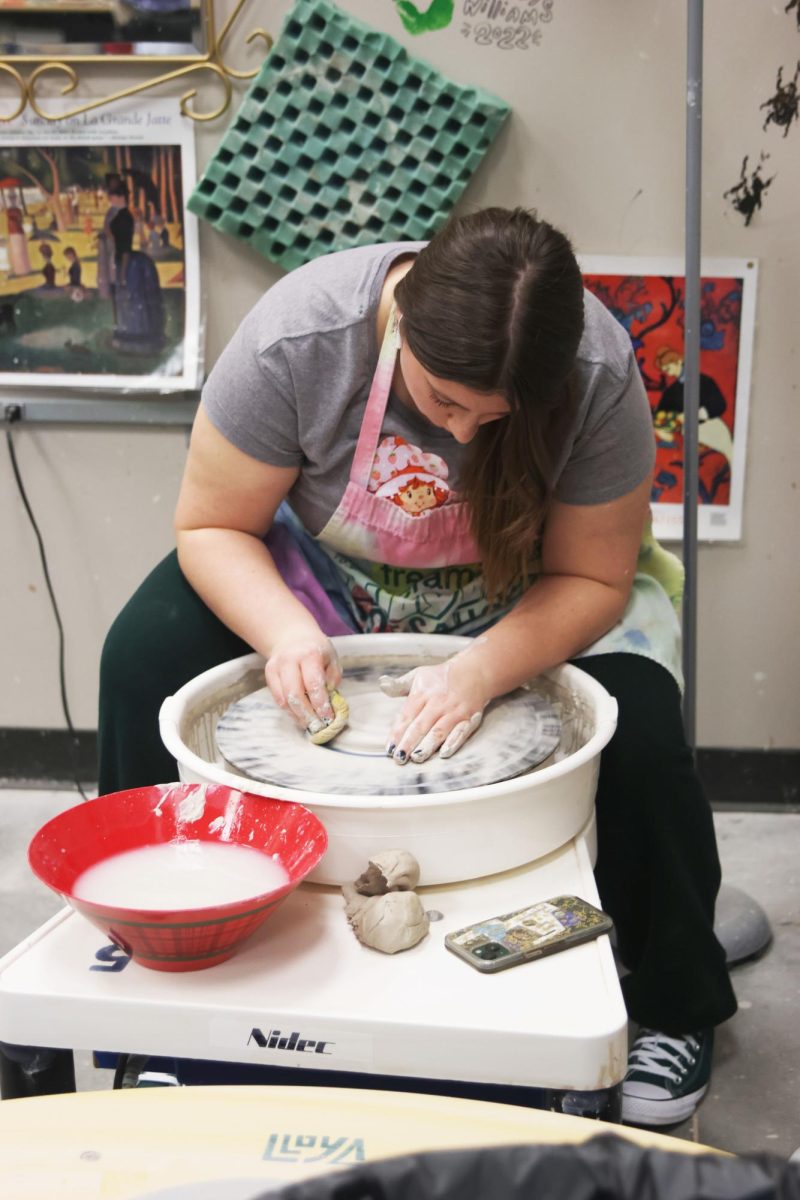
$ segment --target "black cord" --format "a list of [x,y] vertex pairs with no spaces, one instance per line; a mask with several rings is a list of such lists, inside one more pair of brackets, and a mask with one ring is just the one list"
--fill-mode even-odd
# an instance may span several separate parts
[[26,493],[20,473],[10,427],[16,421],[21,418],[17,406],[6,406],[6,437],[13,473],[22,501],[36,537],[45,581],[58,630],[59,640],[59,676],[60,692],[63,711],[70,738],[70,750],[73,766],[74,783],[83,800],[89,800],[78,778],[77,759],[77,734],[72,721],[67,697],[65,673],[65,639],[63,626],[50,575],[43,540]]
[[131,1056],[129,1054],[119,1054],[112,1084],[112,1090],[122,1090],[124,1078]]

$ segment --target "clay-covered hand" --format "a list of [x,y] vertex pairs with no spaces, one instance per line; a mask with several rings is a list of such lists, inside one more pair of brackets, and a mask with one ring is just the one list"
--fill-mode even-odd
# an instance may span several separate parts
[[265,669],[266,682],[277,704],[288,711],[298,725],[314,736],[334,721],[336,715],[332,706],[330,692],[338,687],[342,674],[335,648],[331,642],[321,631],[316,637],[305,628],[299,633],[288,631],[274,644]]
[[416,668],[399,677],[381,676],[380,686],[387,695],[408,697],[390,734],[386,752],[400,766],[410,760],[416,763],[424,762],[438,750],[441,758],[450,758],[480,726],[485,707],[493,697],[478,664],[477,657],[464,650],[443,663]]

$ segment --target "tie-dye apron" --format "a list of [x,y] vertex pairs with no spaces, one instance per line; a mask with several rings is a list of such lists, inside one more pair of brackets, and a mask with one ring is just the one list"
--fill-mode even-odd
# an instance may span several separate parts
[[[346,490],[338,506],[315,541],[301,534],[301,543],[314,572],[327,566],[326,592],[330,598],[336,589],[330,586],[330,563],[342,587],[336,606],[341,615],[343,600],[354,628],[364,632],[389,631],[448,633],[473,636],[488,628],[511,609],[522,589],[501,607],[489,606],[484,589],[479,550],[471,532],[467,502],[456,499],[441,504],[434,498],[447,487],[443,461],[397,439],[380,439],[400,342],[395,310],[390,315],[371,387]],[[642,543],[630,599],[619,623],[575,657],[621,652],[638,653],[663,664],[681,685],[680,625],[678,617],[683,581],[681,561],[658,545],[649,528]],[[423,505],[409,511],[398,499],[399,490],[411,481],[422,486]],[[385,480],[386,445],[398,471]]]

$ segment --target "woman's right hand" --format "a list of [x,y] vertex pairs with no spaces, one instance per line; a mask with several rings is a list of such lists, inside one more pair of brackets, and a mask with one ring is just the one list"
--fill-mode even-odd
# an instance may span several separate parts
[[293,634],[289,632],[274,643],[265,668],[266,681],[277,704],[288,711],[300,727],[314,734],[333,720],[334,714],[328,690],[338,687],[342,674],[335,648],[327,637],[320,632],[317,638],[305,630]]

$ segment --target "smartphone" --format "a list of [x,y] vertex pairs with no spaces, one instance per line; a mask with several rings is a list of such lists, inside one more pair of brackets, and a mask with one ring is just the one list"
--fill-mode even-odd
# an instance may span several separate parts
[[593,905],[573,895],[561,895],[505,914],[483,920],[446,935],[445,946],[481,972],[497,972],[560,951],[610,932],[613,926],[612,918]]

